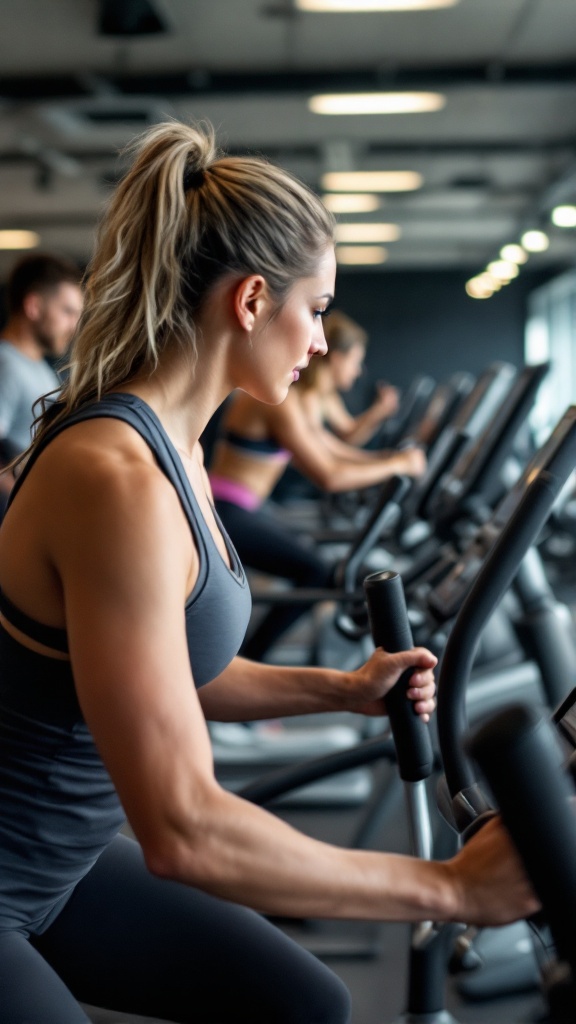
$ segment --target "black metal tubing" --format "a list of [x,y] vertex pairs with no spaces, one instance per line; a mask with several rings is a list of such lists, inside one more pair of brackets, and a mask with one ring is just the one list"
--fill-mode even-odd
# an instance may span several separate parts
[[516,375],[516,369],[510,364],[499,361],[490,365],[481,375],[452,421],[442,432],[435,445],[430,457],[427,469],[423,476],[415,482],[405,508],[404,526],[413,517],[425,516],[429,502],[445,472],[450,468],[466,443],[482,429],[509,392]]
[[437,719],[439,740],[449,789],[452,797],[474,784],[474,773],[461,748],[461,740],[467,729],[465,702],[467,685],[480,635],[490,616],[514,579],[522,560],[544,524],[555,500],[576,462],[576,408],[572,405],[552,436],[546,467],[540,466],[537,455],[525,473],[525,493],[511,513],[483,564],[465,599],[449,636],[442,661],[438,687],[438,704]]
[[533,405],[535,396],[550,367],[549,362],[525,368],[516,380],[505,400],[487,423],[482,431],[465,446],[437,491],[430,507],[431,513],[441,521],[450,520],[457,516],[466,497],[472,494],[483,494],[490,502],[495,483],[500,473],[504,460],[508,457],[519,429],[524,423]]
[[273,605],[295,604],[310,605],[326,601],[331,601],[342,603],[358,600],[363,600],[363,593],[360,587],[351,592],[340,587],[328,588],[291,587],[279,590],[252,590],[252,603],[263,603]]
[[382,427],[382,432],[386,438],[386,443],[391,447],[395,447],[401,439],[407,435],[417,424],[423,414],[434,391],[435,385],[434,379],[427,375],[417,375],[412,381],[402,398],[398,412],[390,421],[385,421]]
[[396,756],[394,743],[390,735],[386,734],[363,742],[355,746],[323,757],[311,759],[296,765],[266,773],[264,777],[245,786],[239,791],[239,795],[253,803],[260,805],[266,805],[278,798],[303,786],[348,770],[367,765],[384,758],[395,761]]
[[396,515],[396,510],[412,485],[408,477],[394,476],[385,482],[382,486],[375,506],[363,528],[359,537],[343,561],[340,568],[336,573],[336,580],[342,582],[345,591],[349,593],[353,592],[357,586],[358,576],[363,562]]
[[410,481],[407,477],[393,476],[384,482],[380,488],[376,504],[349,551],[336,569],[334,576],[335,588],[317,588],[295,587],[274,591],[253,589],[252,594],[252,601],[270,604],[297,604],[310,605],[324,601],[348,602],[357,599],[363,602],[363,591],[358,586],[358,576],[362,563],[387,527],[392,518],[396,517],[398,505],[410,487]]

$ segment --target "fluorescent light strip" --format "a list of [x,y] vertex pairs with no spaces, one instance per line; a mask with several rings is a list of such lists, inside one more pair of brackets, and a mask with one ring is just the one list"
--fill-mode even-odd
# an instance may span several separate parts
[[338,263],[350,265],[375,265],[384,263],[388,255],[387,250],[382,246],[345,245],[347,246],[336,246],[336,258]]
[[440,93],[428,92],[370,92],[368,93],[348,93],[322,94],[311,97],[308,102],[309,109],[314,113],[324,115],[408,114],[439,111],[446,105],[446,97]]
[[337,224],[335,231],[336,242],[357,243],[386,242],[396,241],[401,236],[401,230],[398,225],[390,223],[350,223],[346,224]]
[[0,230],[0,249],[5,250],[12,250],[31,249],[37,247],[40,242],[40,236],[35,232],[28,230],[13,229],[11,230]]
[[367,193],[363,194],[345,193],[333,193],[322,196],[322,200],[327,209],[334,213],[356,213],[373,212],[380,208],[382,201],[376,194]]
[[372,12],[391,11],[397,12],[427,10],[456,6],[459,0],[296,0],[296,7],[301,10],[311,12],[340,13]]
[[420,188],[423,183],[422,175],[414,171],[358,171],[356,172],[329,172],[323,175],[321,181],[322,188],[328,191],[341,192],[355,192],[359,191],[382,192],[413,191]]

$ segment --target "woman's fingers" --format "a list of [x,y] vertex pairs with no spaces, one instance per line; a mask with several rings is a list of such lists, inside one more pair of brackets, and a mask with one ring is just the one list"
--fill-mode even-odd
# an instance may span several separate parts
[[386,695],[406,670],[412,669],[406,698],[412,701],[416,712],[427,722],[436,707],[433,669],[437,663],[437,658],[425,648],[418,648],[389,655],[379,647],[374,653],[367,663],[355,673],[357,692],[361,705],[357,710],[366,714],[385,714],[385,703]]

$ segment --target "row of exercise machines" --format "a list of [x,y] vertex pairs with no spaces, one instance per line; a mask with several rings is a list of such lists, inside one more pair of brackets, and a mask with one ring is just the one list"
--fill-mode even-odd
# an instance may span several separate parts
[[[428,472],[418,481],[393,480],[382,488],[365,514],[337,575],[339,587],[329,594],[340,606],[332,626],[356,646],[356,658],[366,638],[391,650],[409,646],[413,635],[442,656],[438,687],[437,736],[421,730],[415,717],[400,726],[391,712],[392,740],[387,732],[302,763],[291,764],[242,788],[245,797],[259,803],[272,803],[288,792],[383,759],[395,759],[406,790],[408,816],[414,852],[423,857],[434,853],[427,781],[440,767],[443,773],[440,805],[456,834],[465,836],[491,809],[473,767],[479,763],[514,835],[543,904],[553,941],[547,941],[546,989],[551,1021],[557,1024],[576,1020],[576,946],[571,902],[575,896],[576,830],[567,802],[572,783],[563,773],[561,747],[546,726],[547,709],[562,705],[558,715],[564,736],[576,735],[572,694],[574,648],[568,616],[550,589],[536,543],[576,464],[576,408],[568,409],[547,441],[521,472],[513,466],[514,445],[548,367],[531,367],[518,374],[505,364],[495,364],[470,388],[429,446]],[[404,1021],[443,1024],[452,1020],[443,1006],[444,978],[462,930],[427,924],[413,930],[410,952],[410,980]],[[374,573],[359,587],[362,571],[375,547],[401,567],[405,594],[398,600],[399,575],[390,569]],[[544,829],[528,817],[527,803],[533,815],[544,807],[548,816]],[[473,736],[469,736],[469,719],[483,721]],[[540,787],[536,800],[525,798],[537,782]],[[362,589],[367,597],[369,618],[363,617]],[[552,842],[561,837],[561,857]],[[404,436],[417,436],[414,423]],[[400,707],[406,706],[399,681]],[[305,594],[302,600],[328,596]]]
[[[359,505],[354,522],[320,527],[313,535],[315,541],[346,552],[336,563],[333,589],[253,589],[253,601],[257,603],[297,602],[318,607],[324,601],[337,602],[337,614],[330,618],[323,617],[314,639],[315,660],[318,664],[354,668],[371,653],[372,645],[366,629],[355,620],[364,615],[361,581],[369,568],[391,566],[401,570],[405,582],[410,581],[412,615],[422,619],[417,642],[442,648],[440,629],[453,619],[459,591],[450,585],[439,591],[432,584],[438,583],[455,558],[453,550],[443,553],[448,541],[475,527],[491,507],[500,482],[501,470],[524,423],[547,366],[528,368],[520,375],[508,364],[497,363],[489,367],[473,386],[469,376],[457,375],[446,385],[435,388],[416,419],[408,417],[397,443],[427,443],[429,469],[419,481],[395,478],[371,494],[372,506]],[[318,754],[353,744],[358,737],[353,728],[334,724],[330,728],[274,731],[215,726],[213,732],[215,760],[219,766],[261,766],[300,760],[312,748]],[[340,803],[366,799],[369,777],[356,773],[329,787],[320,787],[299,798]],[[510,659],[509,647],[515,647],[504,619],[500,617],[501,657]],[[491,624],[491,670],[497,653],[495,640],[496,626]],[[557,616],[547,611],[551,628]],[[550,604],[550,594],[543,595],[543,604]],[[420,381],[411,394],[420,395]],[[435,618],[430,615],[436,600]],[[530,615],[534,616],[533,594]],[[543,576],[538,585],[545,589]],[[414,411],[413,399],[407,406]]]

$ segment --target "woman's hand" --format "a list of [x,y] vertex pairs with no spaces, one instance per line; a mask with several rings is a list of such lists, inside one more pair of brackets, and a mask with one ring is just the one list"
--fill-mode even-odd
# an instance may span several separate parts
[[416,477],[422,476],[427,467],[427,460],[424,451],[419,446],[412,446],[398,451],[398,456],[402,463],[403,468],[399,471],[404,475]]
[[376,452],[375,457],[384,461],[391,467],[393,472],[399,475],[418,477],[422,476],[426,470],[427,466],[427,461],[426,456],[422,448],[417,445],[400,449],[383,449]]
[[377,394],[375,401],[373,403],[373,407],[381,420],[386,419],[395,414],[399,408],[400,400],[400,393],[398,389],[387,382],[379,381],[376,386]]
[[512,842],[499,817],[495,817],[481,828],[453,859],[447,862],[445,866],[451,874],[456,898],[452,920],[484,927],[502,925],[534,914],[539,908],[539,903],[533,892]]
[[385,696],[407,669],[414,667],[406,697],[414,702],[414,710],[427,723],[435,707],[435,685],[433,671],[437,663],[437,658],[425,648],[417,647],[410,650],[392,654],[385,652],[379,647],[365,664],[352,673],[352,685],[347,691],[348,703],[344,709],[371,716],[386,715]]

